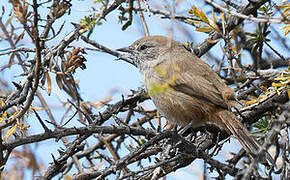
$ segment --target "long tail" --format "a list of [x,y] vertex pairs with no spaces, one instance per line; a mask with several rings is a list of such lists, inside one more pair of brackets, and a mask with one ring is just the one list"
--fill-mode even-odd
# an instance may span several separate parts
[[[250,134],[249,132],[236,117],[233,113],[227,110],[223,110],[218,112],[217,113],[217,114],[222,121],[223,123],[226,127],[238,140],[244,149],[253,156],[259,151],[261,146],[260,145]],[[274,161],[270,154],[267,153],[269,152],[265,152],[267,160],[274,164]]]

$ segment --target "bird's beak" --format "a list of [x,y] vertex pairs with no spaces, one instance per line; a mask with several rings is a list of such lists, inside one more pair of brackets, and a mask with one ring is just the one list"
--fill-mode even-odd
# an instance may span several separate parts
[[130,54],[124,54],[123,56],[123,53],[121,57],[120,55],[120,59],[121,59],[135,66],[136,68],[137,66],[132,57],[132,50],[128,47],[123,47],[125,48],[120,48],[116,49],[116,51],[125,52]]
[[123,52],[132,53],[132,50],[129,49],[129,47],[125,47],[123,48],[119,48],[115,50],[118,51]]

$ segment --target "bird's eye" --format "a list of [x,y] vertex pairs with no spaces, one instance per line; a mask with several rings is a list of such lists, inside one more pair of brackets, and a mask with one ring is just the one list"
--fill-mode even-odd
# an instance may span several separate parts
[[149,46],[144,45],[141,45],[139,48],[139,50],[144,50]]

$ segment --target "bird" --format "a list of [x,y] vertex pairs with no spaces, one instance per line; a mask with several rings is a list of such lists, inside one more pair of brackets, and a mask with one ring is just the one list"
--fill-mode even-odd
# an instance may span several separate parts
[[[117,49],[117,51],[128,53],[131,59],[125,60],[140,69],[145,88],[159,112],[163,116],[172,124],[185,126],[191,123],[191,127],[196,128],[212,123],[226,130],[229,134],[233,134],[238,140],[242,147],[253,156],[260,150],[261,146],[251,135],[250,133],[239,120],[237,116],[230,109],[236,107],[238,103],[235,97],[234,90],[227,86],[218,74],[206,63],[194,54],[188,51],[183,44],[170,38],[162,36],[147,36],[136,41],[128,47]],[[273,163],[273,159],[266,151],[266,159]]]

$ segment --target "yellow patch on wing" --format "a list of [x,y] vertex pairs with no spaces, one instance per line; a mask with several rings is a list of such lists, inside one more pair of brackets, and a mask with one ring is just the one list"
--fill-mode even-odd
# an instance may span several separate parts
[[170,77],[166,83],[150,83],[149,88],[149,95],[160,94],[166,92],[168,90],[173,90],[170,86],[170,84],[173,84],[178,78],[178,76],[176,75],[172,75],[174,76]]
[[155,68],[154,66],[154,70],[158,73],[157,74],[163,77],[167,76],[168,74],[164,68],[160,66],[156,66]]

